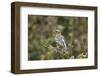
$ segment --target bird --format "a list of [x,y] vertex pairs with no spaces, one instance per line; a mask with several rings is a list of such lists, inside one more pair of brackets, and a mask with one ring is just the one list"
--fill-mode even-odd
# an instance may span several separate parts
[[62,35],[60,30],[58,29],[56,30],[55,39],[56,45],[58,49],[65,49],[66,51],[67,47],[67,46],[63,35]]

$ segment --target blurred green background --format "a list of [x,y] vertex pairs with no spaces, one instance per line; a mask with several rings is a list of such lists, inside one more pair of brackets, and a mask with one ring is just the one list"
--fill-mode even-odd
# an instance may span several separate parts
[[[63,16],[48,16],[32,15],[28,15],[28,60],[44,60],[61,59],[72,59],[83,58],[87,58],[88,56],[88,46],[87,42],[88,38],[88,18],[86,17],[79,17]],[[55,52],[57,51],[55,42],[54,37],[54,32],[56,28],[58,28],[59,26],[60,30],[61,28],[62,34],[65,38],[66,43],[67,47],[67,50],[63,53]]]

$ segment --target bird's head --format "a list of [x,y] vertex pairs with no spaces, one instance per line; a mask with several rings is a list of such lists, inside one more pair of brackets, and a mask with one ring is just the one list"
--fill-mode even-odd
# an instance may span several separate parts
[[61,35],[61,30],[57,29],[56,30],[56,35]]

